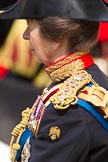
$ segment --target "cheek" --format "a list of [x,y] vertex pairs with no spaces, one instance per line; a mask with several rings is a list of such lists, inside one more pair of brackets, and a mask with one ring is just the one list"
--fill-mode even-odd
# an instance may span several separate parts
[[36,43],[35,39],[31,38],[30,39],[30,45],[34,48],[36,44]]
[[30,40],[33,41],[35,39],[34,34],[34,32],[31,32],[30,35]]
[[31,34],[30,39],[30,41],[33,46],[33,47],[37,47],[38,48],[42,43],[42,42],[38,35],[36,34]]

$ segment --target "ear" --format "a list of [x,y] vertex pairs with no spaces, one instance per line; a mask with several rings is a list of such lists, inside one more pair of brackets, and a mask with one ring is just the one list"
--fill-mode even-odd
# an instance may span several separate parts
[[54,40],[51,44],[52,49],[57,50],[61,44],[61,42],[54,42]]

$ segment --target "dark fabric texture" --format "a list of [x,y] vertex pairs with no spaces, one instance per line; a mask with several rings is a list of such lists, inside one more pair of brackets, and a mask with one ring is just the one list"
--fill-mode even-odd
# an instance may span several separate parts
[[0,18],[2,19],[17,18],[39,18],[51,16],[68,17],[68,18],[85,20],[100,21],[108,21],[108,3],[103,0],[88,0],[90,1],[84,0],[58,0],[31,0],[33,1],[27,0],[18,0],[16,4],[9,9],[8,8],[7,12],[0,14]]
[[17,0],[9,0],[3,1],[5,0],[0,0],[0,9],[2,9],[14,4],[14,2],[15,4]]
[[[52,104],[45,112],[40,124],[39,130],[37,135],[36,138],[32,138],[30,142],[31,146],[31,155],[29,161],[30,162],[41,162],[45,161],[50,162],[104,162],[108,162],[108,134],[106,131],[94,117],[88,112],[78,105],[72,106],[68,109],[64,111],[56,110],[54,108]],[[87,70],[89,74],[90,73],[95,81],[101,86],[108,90],[108,79],[100,70],[96,65],[94,65]],[[50,136],[49,135],[50,128],[55,126],[58,126],[61,131],[61,133],[59,138],[55,140],[51,140]]]

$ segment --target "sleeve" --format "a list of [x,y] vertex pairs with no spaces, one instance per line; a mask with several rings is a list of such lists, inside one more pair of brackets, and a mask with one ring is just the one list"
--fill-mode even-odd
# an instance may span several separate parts
[[90,141],[88,127],[87,129],[86,123],[81,113],[81,110],[79,106],[75,106],[73,107],[63,111],[59,110],[60,111],[56,110],[52,107],[46,110],[40,124],[39,129],[37,136],[33,139],[31,139],[31,150],[29,162],[78,162],[84,162],[88,154],[90,145]]

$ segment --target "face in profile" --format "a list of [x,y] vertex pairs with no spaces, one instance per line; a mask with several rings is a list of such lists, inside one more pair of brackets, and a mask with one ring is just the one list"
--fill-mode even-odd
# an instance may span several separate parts
[[52,43],[55,43],[47,38],[44,37],[46,36],[43,36],[40,30],[40,26],[38,21],[37,20],[33,20],[29,19],[28,21],[27,19],[27,28],[24,33],[23,36],[23,37],[25,40],[29,40],[30,44],[30,48],[31,52],[35,54],[37,57],[37,58],[39,61],[40,62],[46,65],[50,64],[52,62],[54,61],[51,61],[54,54],[53,55],[54,51],[52,47]]
[[[47,35],[48,33],[50,36],[51,32],[50,35],[47,31],[47,34],[43,33],[42,27],[43,27],[41,22],[41,28],[40,25],[40,20],[30,19],[28,19],[27,22],[27,28],[24,33],[23,36],[24,39],[29,40],[30,44],[30,48],[32,53],[34,53],[39,61],[40,62],[46,65],[48,65],[59,60],[60,59],[64,57],[68,54],[69,54],[68,47],[69,47],[67,38],[62,38],[62,40],[60,40],[59,41],[58,36],[56,40],[55,40]],[[53,31],[56,32],[58,34],[57,30]],[[49,25],[48,23],[47,25]]]

